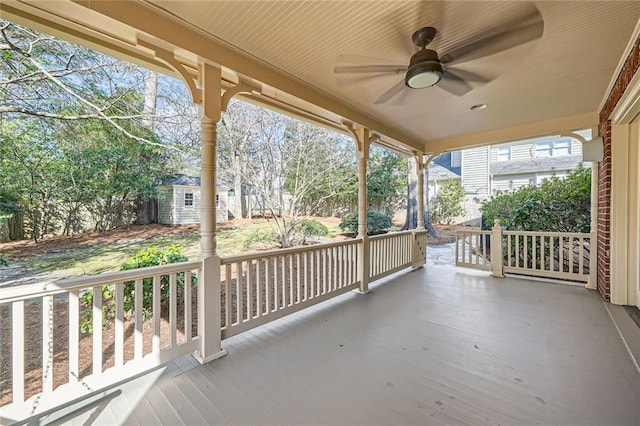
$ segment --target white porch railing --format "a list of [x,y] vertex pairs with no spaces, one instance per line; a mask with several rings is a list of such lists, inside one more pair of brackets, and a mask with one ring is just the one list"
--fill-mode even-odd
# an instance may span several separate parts
[[370,248],[369,281],[371,282],[389,275],[411,266],[418,267],[425,264],[424,260],[426,255],[426,243],[427,231],[419,231],[411,230],[399,232],[373,236],[369,238]]
[[244,255],[224,257],[221,260],[222,338],[227,338],[323,301],[358,287],[357,274],[357,247],[361,238],[348,241]]
[[[5,288],[0,292],[1,360],[0,406],[4,416],[16,414],[20,418],[134,375],[160,364],[188,353],[201,352],[209,339],[224,339],[357,288],[360,262],[358,255],[363,239],[359,238],[341,242],[219,258],[219,280],[213,275],[205,285],[203,266],[211,259],[69,279],[50,284],[38,284]],[[370,281],[407,267],[419,267],[425,264],[426,231],[410,231],[371,238],[371,264]],[[212,332],[206,321],[198,321],[205,311],[220,319],[221,328]],[[220,293],[220,303],[207,304],[208,297],[197,297]],[[26,352],[38,352],[39,357],[25,357]],[[39,398],[45,395],[50,396],[44,405]],[[91,332],[80,332],[90,326]]]
[[[500,276],[504,273],[508,273],[588,283],[595,278],[594,269],[589,267],[596,263],[596,250],[591,250],[591,244],[596,238],[595,233],[564,233],[513,231],[505,231],[497,225],[492,231],[456,231],[455,256],[456,266],[461,266],[492,271],[494,276]],[[496,257],[500,258],[500,262],[490,261]]]
[[491,231],[485,231],[476,230],[472,231],[457,231],[455,245],[455,262],[456,266],[470,267],[478,269],[491,270],[490,255],[489,251]]
[[503,248],[503,272],[583,282],[588,282],[590,265],[595,264],[591,262],[591,256],[595,254],[595,250],[590,250],[591,237],[590,233],[559,233],[512,231],[504,231],[502,244]]
[[[10,361],[4,358],[1,364],[11,366],[11,371],[2,371],[2,386],[0,390],[0,407],[10,400],[16,405],[33,395],[60,392],[73,393],[74,387],[93,389],[133,372],[138,372],[194,351],[198,346],[197,323],[191,305],[197,291],[196,285],[201,262],[184,262],[170,265],[61,280],[53,284],[37,284],[4,288],[0,295],[0,312],[4,331],[11,332],[11,340],[2,347],[2,358],[11,353]],[[41,362],[24,362],[35,358],[24,354],[34,351],[41,353]],[[151,327],[144,328],[145,320],[149,318]],[[59,312],[66,312],[62,321]],[[91,332],[80,333],[83,328]]]

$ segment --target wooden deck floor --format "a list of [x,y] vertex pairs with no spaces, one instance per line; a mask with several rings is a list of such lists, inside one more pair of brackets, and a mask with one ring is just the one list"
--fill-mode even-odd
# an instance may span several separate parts
[[187,357],[103,393],[65,410],[76,412],[61,419],[58,412],[43,420],[87,424],[189,424],[255,423],[474,424],[640,424],[640,376],[597,293],[576,287],[507,278],[494,280],[482,273],[449,267],[431,266],[425,269],[397,275],[374,287],[369,295],[350,294],[223,342],[230,355],[201,367]]

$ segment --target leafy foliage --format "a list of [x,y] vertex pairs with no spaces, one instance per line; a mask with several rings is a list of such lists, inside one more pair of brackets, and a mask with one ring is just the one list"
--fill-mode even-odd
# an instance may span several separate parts
[[429,203],[429,213],[433,222],[450,224],[456,217],[463,215],[465,211],[462,205],[466,192],[462,186],[460,180],[448,179],[443,185],[435,197],[432,198]]
[[554,176],[546,180],[539,186],[526,186],[512,192],[499,194],[491,199],[483,205],[482,211],[488,224],[493,224],[498,218],[505,229],[521,231],[578,232],[590,232],[590,224],[591,170],[580,165],[576,170],[572,171],[564,178]]
[[[129,260],[122,265],[121,270],[128,270],[169,264],[188,261],[181,248],[175,244],[165,248],[151,247],[140,251],[132,256]],[[153,278],[144,278],[142,284],[142,314],[143,320],[147,319],[152,315],[153,295]],[[80,329],[84,334],[93,330],[91,306],[93,302],[93,291],[88,291],[81,296],[86,308],[81,315]],[[103,314],[106,318],[113,318],[115,314],[115,285],[106,284],[102,286]],[[135,281],[123,282],[124,306],[125,313],[133,312],[135,308]],[[160,282],[161,305],[166,306],[169,300],[170,285],[169,280],[169,275],[161,275]],[[177,292],[178,300],[182,299],[184,291],[185,279],[185,273],[177,273]],[[190,285],[194,286],[198,283],[196,277],[192,276]]]
[[7,267],[9,264],[8,260],[5,256],[0,253],[0,267]]
[[[392,226],[392,222],[391,218],[383,213],[369,209],[367,212],[367,235],[374,235],[384,233]],[[357,234],[358,230],[358,213],[349,213],[343,217],[339,226],[341,230]]]
[[295,235],[300,242],[300,244],[305,244],[308,239],[314,237],[326,237],[329,233],[328,228],[323,224],[315,220],[305,219],[299,221],[296,225],[295,231]]

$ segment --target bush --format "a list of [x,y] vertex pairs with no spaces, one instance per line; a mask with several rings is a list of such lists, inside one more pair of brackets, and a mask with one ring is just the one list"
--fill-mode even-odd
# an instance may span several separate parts
[[0,254],[0,267],[7,267],[9,265],[8,260],[4,255]]
[[483,205],[482,210],[487,224],[492,225],[498,218],[505,229],[520,231],[577,232],[590,232],[591,182],[591,169],[584,168],[580,165],[576,170],[572,171],[564,178],[552,177],[544,182],[539,186],[526,186],[510,193],[500,194],[492,198]]
[[[165,248],[152,247],[139,251],[120,267],[121,271],[188,261],[181,248],[175,244]],[[115,318],[115,285],[104,284],[102,288],[103,306],[103,316],[108,319]],[[142,316],[144,321],[152,315],[153,293],[153,278],[144,278],[142,284],[143,289]],[[92,316],[93,291],[88,291],[81,296],[87,308],[82,312],[80,328],[83,333],[93,331]],[[124,309],[125,313],[133,312],[135,308],[135,281],[125,281],[124,286]],[[169,275],[161,275],[160,282],[161,305],[168,305],[170,288]],[[183,300],[185,273],[178,273],[177,278],[178,289],[177,293],[178,301]],[[192,275],[191,280],[191,286],[197,285],[197,278]]]
[[296,238],[300,244],[305,244],[307,239],[311,237],[326,237],[329,233],[328,228],[323,224],[315,220],[303,219],[297,223],[295,227],[294,234]]
[[267,230],[260,229],[256,229],[247,237],[244,243],[244,248],[247,249],[251,248],[254,244],[258,243],[277,244],[280,240],[278,233],[271,229]]
[[[377,211],[369,209],[367,212],[367,235],[374,235],[386,232],[392,225],[391,217]],[[343,217],[339,226],[342,231],[346,231],[357,234],[358,230],[358,213],[349,213]]]
[[464,199],[466,192],[462,186],[460,180],[448,179],[443,185],[436,195],[429,203],[429,211],[430,217],[434,223],[441,223],[450,224],[457,217],[463,215],[465,211],[461,204]]

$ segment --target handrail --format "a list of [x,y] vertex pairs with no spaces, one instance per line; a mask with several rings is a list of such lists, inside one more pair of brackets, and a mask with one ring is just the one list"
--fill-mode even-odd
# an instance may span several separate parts
[[354,238],[348,240],[330,243],[317,244],[303,247],[294,247],[257,252],[245,254],[226,256],[221,256],[221,264],[223,265],[237,262],[278,257],[291,254],[308,252],[326,248],[338,247],[362,242],[362,238]]
[[405,231],[401,231],[375,235],[369,237],[369,241],[374,240],[389,238],[393,238],[395,236],[408,235],[417,232],[419,233],[423,231],[411,230],[407,230]]
[[201,261],[191,261],[178,263],[113,272],[96,275],[84,276],[62,279],[54,282],[31,284],[2,288],[0,292],[0,303],[5,303],[32,298],[46,296],[88,288],[107,283],[111,283],[127,281],[142,277],[148,277],[169,274],[175,272],[181,272],[187,270],[196,269],[201,267]]
[[[558,236],[578,238],[586,238],[590,237],[590,233],[572,233],[564,232],[530,231],[521,231],[507,230],[503,230],[503,235],[514,235],[537,236]],[[492,231],[486,231],[490,233]]]

